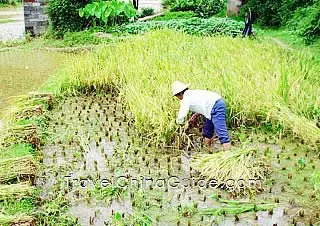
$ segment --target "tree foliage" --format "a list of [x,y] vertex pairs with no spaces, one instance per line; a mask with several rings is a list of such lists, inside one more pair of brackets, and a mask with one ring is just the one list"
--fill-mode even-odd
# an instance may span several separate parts
[[50,20],[51,31],[55,36],[62,37],[64,33],[69,32],[75,31],[79,31],[85,28],[88,24],[88,20],[85,18],[81,18],[78,13],[78,10],[86,5],[89,2],[85,0],[82,1],[74,0],[50,0],[48,6],[47,10]]
[[224,0],[166,0],[165,3],[167,5],[171,8],[172,11],[191,11],[195,12],[198,16],[203,17],[209,17],[219,12],[223,9],[224,4]]

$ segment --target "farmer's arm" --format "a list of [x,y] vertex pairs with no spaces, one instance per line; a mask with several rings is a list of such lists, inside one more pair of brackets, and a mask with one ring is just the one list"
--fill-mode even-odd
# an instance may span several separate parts
[[184,123],[184,119],[187,115],[189,111],[189,105],[188,103],[184,98],[181,102],[180,108],[177,119],[176,118],[176,123],[178,124],[182,124]]

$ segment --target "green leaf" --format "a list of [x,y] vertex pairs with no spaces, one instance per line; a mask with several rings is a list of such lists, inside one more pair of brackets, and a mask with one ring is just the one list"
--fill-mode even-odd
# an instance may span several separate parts
[[84,16],[84,9],[83,8],[79,10],[79,16],[82,17]]
[[299,169],[303,169],[305,167],[306,163],[305,159],[301,157],[300,157],[298,161]]
[[118,211],[115,215],[115,219],[119,221],[121,220],[121,215]]

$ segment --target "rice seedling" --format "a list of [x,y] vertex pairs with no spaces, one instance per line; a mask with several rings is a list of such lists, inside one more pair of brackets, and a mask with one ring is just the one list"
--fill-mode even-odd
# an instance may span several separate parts
[[[201,173],[201,175],[211,179],[212,178],[221,181],[226,181],[230,179],[234,181],[244,180],[249,181],[250,179],[257,178],[263,181],[268,174],[269,174],[270,168],[263,157],[257,155],[257,151],[252,149],[246,149],[235,149],[228,151],[224,152],[220,152],[213,154],[199,154],[194,157],[191,164],[192,167]],[[233,187],[233,191],[240,193],[246,193],[246,191],[240,184],[236,183]]]
[[292,225],[295,226],[297,225],[297,220],[294,216],[292,219]]
[[0,160],[0,183],[3,183],[14,179],[18,179],[21,178],[21,179],[30,177],[33,178],[36,172],[36,166],[34,162],[34,160],[32,156],[22,156],[24,157],[11,158]]

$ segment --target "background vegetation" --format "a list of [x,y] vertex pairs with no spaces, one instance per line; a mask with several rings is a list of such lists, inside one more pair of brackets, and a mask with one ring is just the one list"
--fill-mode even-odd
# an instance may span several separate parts
[[282,27],[291,30],[296,31],[297,34],[304,38],[305,42],[308,44],[312,43],[319,36],[320,32],[320,2],[316,0],[268,0],[264,1],[258,0],[249,0],[241,9],[240,16],[243,17],[248,10],[251,9],[254,18],[259,25],[265,28],[278,28]]
[[3,7],[11,6],[15,6],[19,3],[21,3],[21,1],[13,0],[0,0],[0,8]]
[[55,36],[61,38],[65,32],[69,32],[78,31],[82,30],[89,25],[89,21],[85,18],[81,18],[78,11],[85,6],[89,2],[85,0],[80,1],[74,0],[50,0],[48,6],[47,11],[50,19],[51,33]]
[[165,0],[165,5],[171,9],[169,10],[176,11],[191,11],[196,12],[197,16],[204,17],[209,17],[219,12],[223,9],[224,4],[224,0]]

